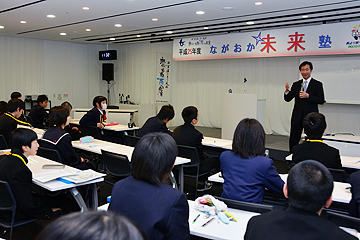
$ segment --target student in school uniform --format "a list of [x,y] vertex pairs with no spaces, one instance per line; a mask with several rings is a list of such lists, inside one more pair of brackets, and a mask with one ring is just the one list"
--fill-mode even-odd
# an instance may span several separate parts
[[18,118],[22,115],[24,107],[24,103],[22,100],[16,99],[10,99],[7,105],[7,111],[4,115],[0,117],[0,134],[4,136],[9,146],[9,141],[10,133],[16,129],[18,124],[23,125],[28,127],[32,127],[29,123],[21,121]]
[[[22,100],[22,94],[19,92],[12,92],[10,97],[12,98],[10,99],[17,99]],[[31,124],[25,116],[24,111],[23,111],[22,115],[18,118],[20,121],[29,122]]]
[[100,128],[98,129],[103,129],[104,127],[104,121],[107,119],[105,110],[107,109],[107,99],[103,96],[96,96],[93,100],[93,108],[84,115],[80,120],[80,125],[87,126],[94,126]]
[[[17,204],[16,208],[15,221],[16,221],[34,218],[43,219],[49,219],[53,216],[53,212],[60,210],[59,208],[52,208],[46,204],[46,202],[42,196],[32,193],[32,174],[27,165],[29,156],[35,155],[38,149],[37,136],[35,132],[29,129],[19,128],[11,132],[10,139],[11,152],[0,156],[0,180],[5,181],[9,184]],[[11,221],[11,216],[10,212],[6,213],[2,212],[0,219],[6,221]]]
[[[68,126],[65,126],[64,130],[70,134],[73,141],[74,140],[79,140],[83,135],[79,129],[78,127],[71,127],[70,125],[66,125]],[[64,107],[68,109],[70,114],[72,109],[72,105],[68,102],[66,101],[61,104],[61,107]]]
[[63,129],[69,124],[70,118],[69,114],[69,110],[64,107],[56,106],[50,109],[49,119],[50,123],[50,128],[47,130],[39,141],[40,146],[43,147],[57,150],[59,153],[61,158],[61,162],[67,165],[83,170],[90,169],[94,169],[93,164],[86,162],[86,160],[78,156],[76,156],[71,143],[72,140],[70,134]]
[[270,159],[264,156],[265,148],[265,133],[263,128],[259,122],[255,119],[244,118],[237,126],[233,136],[232,150],[223,152],[220,156],[221,170],[224,180],[222,197],[230,199],[255,203],[262,203],[264,193],[266,188],[270,191],[276,194],[282,195],[282,191],[284,183],[273,165],[273,161]]
[[31,110],[30,111],[29,115],[32,119],[34,126],[34,127],[38,128],[42,128],[42,129],[46,128],[46,123],[48,120],[48,114],[45,109],[47,107],[48,103],[48,97],[45,95],[39,95],[37,99],[37,105],[33,106]]
[[148,119],[147,120],[140,130],[138,134],[138,137],[142,137],[147,134],[149,133],[156,132],[161,132],[166,133],[172,135],[172,131],[169,130],[166,125],[169,121],[173,119],[175,114],[173,106],[169,104],[170,105],[164,105],[156,116],[152,117]]
[[132,176],[129,177],[116,183],[112,190],[111,199],[109,210],[121,214],[137,223],[142,228],[149,239],[165,239],[190,240],[188,217],[189,219],[189,208],[186,195],[166,184],[165,183],[168,179],[177,155],[177,147],[176,143],[172,137],[164,133],[149,133],[142,138],[138,143],[133,152],[131,160]]

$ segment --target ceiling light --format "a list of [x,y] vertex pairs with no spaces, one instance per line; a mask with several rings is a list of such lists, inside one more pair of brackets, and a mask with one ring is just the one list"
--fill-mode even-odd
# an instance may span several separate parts
[[49,18],[55,18],[55,15],[50,15],[52,14],[46,16]]
[[65,33],[60,33],[61,36],[65,36],[67,34]]
[[249,21],[245,23],[248,25],[253,25],[255,23],[253,21]]
[[141,37],[141,35],[137,35],[136,37]]
[[4,29],[4,26],[0,25],[0,29]]
[[84,7],[81,9],[85,10],[89,10],[90,8],[88,7]]
[[19,22],[22,24],[25,24],[27,22],[23,20]]
[[113,41],[117,39],[114,38],[110,38],[109,40]]
[[120,24],[116,24],[113,26],[118,27],[122,27],[122,25]]
[[201,15],[205,14],[205,12],[203,11],[197,11],[196,14]]
[[174,32],[172,31],[166,31],[167,34],[172,34]]
[[226,11],[230,11],[233,10],[233,7],[223,7],[222,10]]
[[205,30],[209,29],[209,27],[204,27]]
[[159,20],[156,18],[152,18],[152,22],[153,20],[154,22]]
[[308,18],[308,15],[303,15],[302,18]]
[[262,5],[262,2],[255,2],[255,5],[259,6]]
[[90,29],[86,29],[87,32],[90,32],[92,30]]

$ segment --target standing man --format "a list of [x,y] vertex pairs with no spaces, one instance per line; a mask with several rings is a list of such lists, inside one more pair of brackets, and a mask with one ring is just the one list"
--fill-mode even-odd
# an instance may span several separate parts
[[292,154],[292,147],[298,144],[300,139],[303,128],[303,120],[305,116],[312,112],[319,112],[318,108],[318,104],[323,104],[325,101],[324,93],[322,83],[312,78],[311,75],[313,68],[312,62],[305,61],[300,64],[299,69],[303,78],[301,80],[294,82],[290,90],[288,81],[285,85],[285,91],[284,98],[286,102],[290,102],[295,97],[295,103],[294,108],[292,113],[290,134],[289,145],[289,150]]

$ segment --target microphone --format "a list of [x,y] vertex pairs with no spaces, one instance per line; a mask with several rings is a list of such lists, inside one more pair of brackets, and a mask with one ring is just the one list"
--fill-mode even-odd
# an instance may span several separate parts
[[304,91],[305,86],[304,82],[302,82],[301,87],[301,91]]

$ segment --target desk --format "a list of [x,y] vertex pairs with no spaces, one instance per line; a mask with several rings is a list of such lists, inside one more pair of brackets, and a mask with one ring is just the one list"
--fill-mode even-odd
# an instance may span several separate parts
[[[348,168],[357,170],[360,169],[360,157],[344,156],[340,156],[341,161],[343,169],[344,168]],[[291,154],[285,157],[287,158],[284,158],[288,161],[292,161],[292,154]]]
[[28,158],[29,161],[27,165],[32,173],[33,177],[32,182],[39,186],[52,192],[62,190],[69,189],[73,197],[74,197],[82,211],[88,210],[86,206],[83,199],[76,188],[76,187],[86,185],[92,184],[93,188],[93,208],[97,209],[98,205],[98,201],[97,188],[95,183],[102,182],[105,178],[100,178],[90,181],[82,183],[77,184],[71,183],[72,184],[65,183],[61,181],[56,180],[56,179],[44,182],[44,173],[48,174],[49,173],[53,173],[53,178],[63,176],[69,175],[68,172],[75,173],[80,171],[80,170],[66,165],[64,169],[42,169],[43,164],[60,164],[54,161],[35,155]]
[[[119,125],[106,126],[105,125],[104,130],[111,131],[119,132],[123,132],[132,131],[134,136],[135,134],[135,130],[137,130],[140,128],[138,127],[133,127],[131,128],[127,125],[117,124]],[[71,119],[70,122],[70,124],[77,125],[81,126],[80,125],[79,123],[80,119]]]
[[323,136],[323,141],[330,146],[339,149],[341,155],[356,157],[360,157],[360,136],[344,135],[338,135],[334,136]]
[[[349,190],[350,185],[349,183],[335,182],[334,183],[334,187],[333,191],[332,196],[333,201],[336,202],[348,204],[350,202],[352,195],[351,197],[350,188]],[[208,180],[213,182],[224,183],[224,178],[222,177],[220,177],[220,172],[209,177]],[[285,183],[287,182],[287,178],[288,174],[279,174],[282,179]]]
[[[107,109],[106,112],[107,118],[109,122],[118,122],[121,124],[127,125],[129,123],[131,124],[135,122],[133,121],[134,113],[139,111],[136,109]],[[79,108],[77,109],[71,109],[74,113],[74,119],[81,119],[83,115],[84,115],[91,109],[83,108]]]
[[[94,141],[90,143],[82,143],[81,144],[79,140],[76,141],[72,141],[72,143],[73,147],[90,152],[101,155],[101,151],[102,149],[110,152],[126,155],[131,162],[131,158],[134,147],[108,142],[96,139],[94,139]],[[181,192],[183,192],[184,184],[183,169],[182,165],[190,162],[190,159],[180,157],[176,157],[175,164],[175,166],[179,166],[180,170],[179,177],[179,188]]]
[[228,150],[231,150],[232,148],[232,140],[223,139],[210,137],[205,137],[205,135],[203,141],[202,139],[202,144],[205,146],[221,148]]
[[[206,215],[194,209],[194,201],[188,200],[189,208],[189,222],[190,234],[193,235],[210,239],[222,240],[238,239],[243,239],[244,235],[246,231],[247,224],[251,217],[261,214],[252,212],[229,208],[228,211],[230,213],[236,218],[238,222],[229,221],[231,222],[229,224],[225,224],[219,220],[219,223],[216,219],[203,228],[202,225],[210,219],[204,219],[203,216]],[[193,221],[199,213],[200,213],[200,216],[194,224],[192,224]]]

